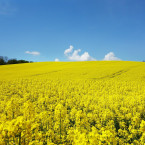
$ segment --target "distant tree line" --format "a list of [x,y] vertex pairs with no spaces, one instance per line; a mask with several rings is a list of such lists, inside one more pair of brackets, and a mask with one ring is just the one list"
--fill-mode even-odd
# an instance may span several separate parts
[[8,57],[4,56],[0,56],[0,65],[13,64],[26,63],[31,63],[32,61],[21,60],[13,59],[8,59]]

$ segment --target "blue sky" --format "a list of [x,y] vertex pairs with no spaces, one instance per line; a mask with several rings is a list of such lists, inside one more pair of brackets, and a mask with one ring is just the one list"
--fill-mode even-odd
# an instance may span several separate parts
[[145,60],[145,0],[0,0],[0,56],[7,56],[10,58],[24,59],[34,61],[54,61],[55,59],[60,61],[99,60],[115,60],[140,61]]

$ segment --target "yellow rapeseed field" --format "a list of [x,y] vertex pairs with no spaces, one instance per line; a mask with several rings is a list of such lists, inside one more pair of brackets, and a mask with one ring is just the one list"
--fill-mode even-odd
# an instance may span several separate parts
[[46,62],[23,64],[0,66],[0,145],[56,145],[60,144],[67,145],[130,145],[128,144],[137,145],[145,145],[145,62],[110,61],[91,61],[89,62]]

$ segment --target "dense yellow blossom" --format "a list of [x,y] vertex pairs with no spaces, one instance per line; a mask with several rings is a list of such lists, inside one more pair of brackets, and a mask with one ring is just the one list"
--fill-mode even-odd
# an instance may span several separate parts
[[65,145],[130,145],[128,144],[137,145],[145,145],[145,62],[101,61],[93,61],[91,62],[51,62],[35,63],[11,65],[0,66],[0,145],[56,145],[60,144]]

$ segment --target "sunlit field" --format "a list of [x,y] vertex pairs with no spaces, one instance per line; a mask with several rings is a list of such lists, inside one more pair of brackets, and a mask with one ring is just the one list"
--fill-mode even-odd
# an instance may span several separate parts
[[145,141],[145,62],[108,61],[91,61],[89,62],[46,62],[23,64],[0,66],[0,145],[56,145],[60,144],[69,145],[130,145],[128,144],[137,145],[144,145]]

